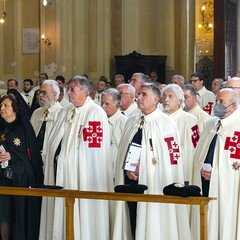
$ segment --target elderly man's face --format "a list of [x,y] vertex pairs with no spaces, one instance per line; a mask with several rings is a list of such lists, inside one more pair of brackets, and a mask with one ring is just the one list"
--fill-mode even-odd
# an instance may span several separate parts
[[52,85],[48,85],[44,84],[46,85],[42,85],[39,91],[39,105],[42,107],[47,108],[53,105],[56,101],[56,94],[53,90],[51,86]]
[[118,108],[116,104],[114,103],[113,96],[109,95],[105,95],[101,97],[101,105],[104,110],[106,113],[108,117],[108,118],[115,114],[117,112]]
[[191,91],[186,89],[185,91],[184,89],[184,97],[185,101],[184,99],[185,106],[184,110],[187,111],[189,111],[193,109],[196,105],[197,100],[197,96],[193,95],[191,95]]
[[132,96],[135,94],[132,94],[129,92],[127,87],[123,86],[119,87],[116,89],[120,92],[121,96],[121,100],[120,105],[122,110],[126,110],[134,101],[135,96]]
[[163,94],[163,106],[165,110],[169,113],[173,113],[179,109],[180,107],[181,102],[180,101],[176,95],[171,89],[167,89]]
[[136,95],[137,97],[140,90],[141,86],[143,82],[142,77],[137,75],[133,75],[130,80],[130,84],[135,88],[136,91]]
[[86,100],[87,96],[87,90],[85,89],[80,89],[80,83],[77,83],[73,81],[69,83],[67,92],[69,97],[69,100],[74,106],[79,107],[83,105]]
[[221,84],[219,80],[218,79],[214,79],[211,84],[211,91],[215,94],[217,94],[219,92],[221,88]]
[[227,112],[224,116],[223,118],[225,118],[229,116],[231,114],[236,110],[236,105],[231,103],[233,102],[231,101],[233,94],[232,94],[228,92],[219,92],[217,95],[216,99],[216,103],[218,103],[223,105],[227,108]]

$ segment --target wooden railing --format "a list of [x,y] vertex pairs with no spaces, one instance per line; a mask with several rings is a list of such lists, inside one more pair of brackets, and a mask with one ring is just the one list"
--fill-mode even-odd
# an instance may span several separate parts
[[179,204],[200,205],[200,240],[208,240],[208,204],[210,200],[216,200],[216,198],[198,197],[189,197],[185,198],[173,196],[160,195],[148,194],[127,194],[123,193],[103,192],[84,191],[70,190],[35,189],[29,188],[3,187],[0,187],[0,194],[7,195],[33,196],[61,197],[65,198],[66,216],[66,240],[74,240],[74,206],[75,198],[84,199],[112,200],[117,200],[137,202],[155,202],[160,203]]

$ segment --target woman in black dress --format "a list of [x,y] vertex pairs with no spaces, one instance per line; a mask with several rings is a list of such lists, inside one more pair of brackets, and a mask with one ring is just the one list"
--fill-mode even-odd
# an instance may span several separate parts
[[[21,100],[17,101],[17,96],[10,93],[4,96],[0,100],[0,160],[1,164],[0,169],[0,186],[27,187],[36,184],[41,184],[43,180],[42,163],[40,152],[38,148],[34,131],[25,112],[21,107]],[[11,196],[5,195],[0,195],[0,228],[2,240],[8,239],[29,240],[33,240],[38,239],[38,235],[41,203],[41,198],[37,197]]]

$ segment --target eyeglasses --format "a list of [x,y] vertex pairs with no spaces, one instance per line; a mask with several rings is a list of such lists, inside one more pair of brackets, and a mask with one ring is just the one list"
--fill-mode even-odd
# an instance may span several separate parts
[[189,80],[189,82],[190,84],[194,82],[195,83],[198,81],[200,81],[200,79],[196,79],[194,80]]
[[39,95],[43,94],[41,95],[46,96],[49,92],[53,92],[51,91],[40,90],[38,91]]

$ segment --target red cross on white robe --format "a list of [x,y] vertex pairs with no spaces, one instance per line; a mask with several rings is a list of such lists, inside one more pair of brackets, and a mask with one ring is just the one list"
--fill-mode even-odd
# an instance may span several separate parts
[[169,138],[164,138],[165,142],[167,143],[170,159],[171,165],[174,165],[178,163],[178,159],[180,155],[179,151],[179,147],[177,143],[174,141],[174,137],[167,137]]
[[231,158],[240,159],[240,133],[239,131],[235,131],[233,137],[226,137],[225,146],[224,145],[224,150],[229,150],[230,152],[230,156]]
[[207,112],[210,116],[213,108],[213,104],[215,103],[211,102],[207,102],[209,103],[203,107],[203,109],[206,113]]
[[195,125],[191,128],[192,132],[192,137],[191,135],[192,141],[194,147],[195,149],[199,140],[199,130],[198,125]]
[[101,148],[101,144],[103,135],[102,127],[101,126],[101,122],[99,121],[89,121],[89,125],[88,127],[83,129],[83,139],[84,141],[88,141],[88,147],[91,148]]

